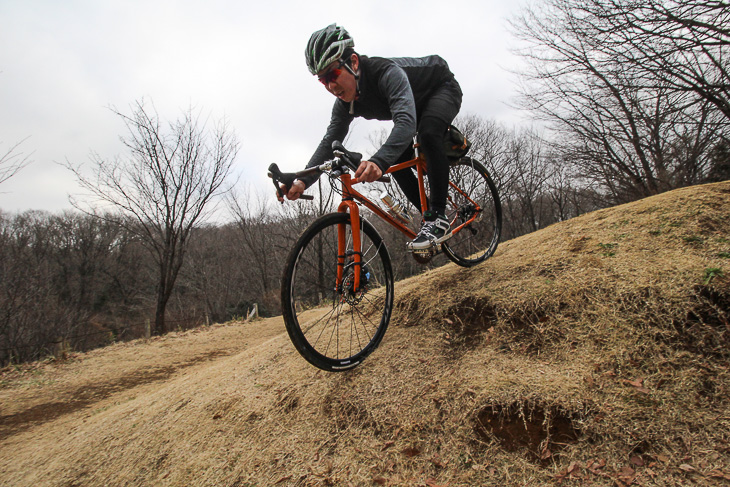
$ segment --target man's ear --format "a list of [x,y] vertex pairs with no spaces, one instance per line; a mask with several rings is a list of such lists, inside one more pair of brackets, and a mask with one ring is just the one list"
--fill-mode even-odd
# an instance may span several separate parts
[[353,70],[353,71],[358,72],[359,68],[359,57],[357,54],[353,53],[350,58],[351,62],[350,64]]

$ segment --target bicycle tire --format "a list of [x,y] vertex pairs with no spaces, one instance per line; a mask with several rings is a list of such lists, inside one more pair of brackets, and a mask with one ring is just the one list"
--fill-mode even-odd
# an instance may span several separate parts
[[454,263],[464,267],[470,267],[480,263],[493,255],[496,250],[501,235],[502,215],[501,205],[497,189],[487,170],[480,162],[468,157],[464,157],[451,164],[449,176],[450,181],[446,213],[453,229],[467,221],[478,211],[477,218],[441,245],[444,253]]
[[[283,275],[281,297],[283,316],[289,337],[299,353],[311,364],[326,371],[341,371],[354,368],[378,347],[386,331],[392,313],[394,289],[391,261],[384,241],[372,225],[361,218],[362,264],[361,285],[359,290],[353,290],[354,265],[352,255],[352,233],[350,213],[331,213],[318,218],[304,231],[289,255]],[[345,225],[348,258],[343,266],[343,284],[336,287],[338,260],[338,227]],[[313,310],[313,316],[303,317],[304,311]]]

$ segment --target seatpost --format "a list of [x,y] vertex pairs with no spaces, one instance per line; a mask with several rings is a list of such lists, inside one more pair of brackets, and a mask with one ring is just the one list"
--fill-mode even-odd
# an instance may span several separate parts
[[413,136],[413,145],[415,154],[415,158],[419,158],[419,145],[417,141],[417,134]]

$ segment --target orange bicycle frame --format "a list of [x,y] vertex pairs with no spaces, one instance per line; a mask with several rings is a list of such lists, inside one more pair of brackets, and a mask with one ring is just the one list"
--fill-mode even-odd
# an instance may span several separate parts
[[[351,216],[352,233],[353,237],[354,287],[355,291],[360,288],[360,273],[362,266],[362,259],[360,213],[358,202],[400,231],[410,239],[414,239],[417,233],[389,214],[353,188],[359,181],[346,172],[339,177],[342,183],[342,200],[338,208],[338,212],[343,213],[349,212]],[[419,185],[420,201],[423,212],[428,206],[424,183],[424,176],[426,172],[425,158],[418,156],[413,159],[390,167],[384,174],[388,174],[415,166]],[[345,228],[342,224],[338,229],[338,261],[337,280],[338,284],[342,282],[344,269],[346,264],[346,249],[347,245]],[[469,219],[453,229],[452,233],[457,233],[476,219],[479,213],[477,210]],[[450,181],[449,185],[458,192],[479,210],[479,205],[474,201],[460,188]]]

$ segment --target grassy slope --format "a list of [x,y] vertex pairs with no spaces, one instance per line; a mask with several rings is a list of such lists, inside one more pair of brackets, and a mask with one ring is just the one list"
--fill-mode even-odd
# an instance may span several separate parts
[[721,485],[730,479],[730,323],[730,182],[675,191],[628,205],[592,213],[501,245],[495,258],[470,270],[450,265],[397,284],[395,314],[382,346],[360,367],[348,373],[326,374],[311,367],[293,351],[280,320],[216,327],[206,331],[114,347],[20,373],[6,370],[0,394],[0,481],[4,485],[493,485],[550,485],[555,483],[605,485]]

